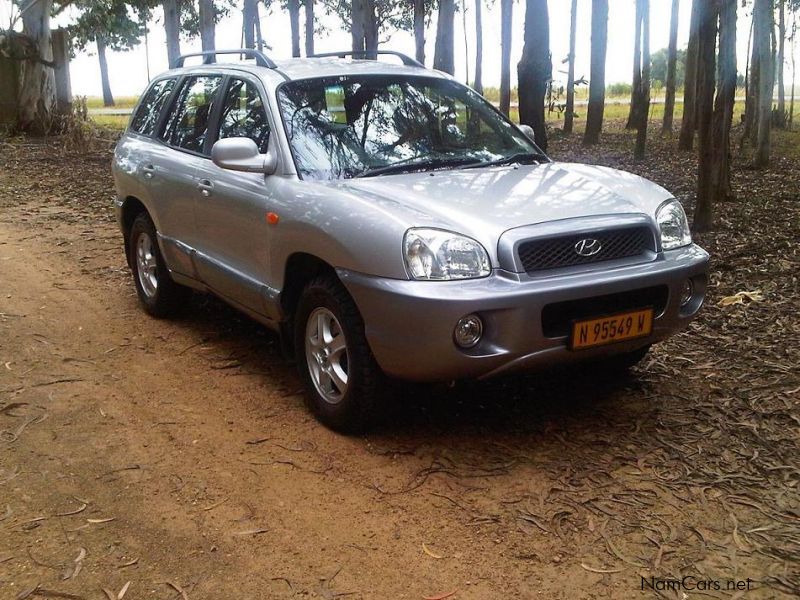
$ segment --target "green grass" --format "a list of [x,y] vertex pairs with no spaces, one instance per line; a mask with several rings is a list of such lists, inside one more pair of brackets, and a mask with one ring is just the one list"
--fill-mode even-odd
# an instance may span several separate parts
[[100,126],[118,130],[124,130],[127,126],[129,119],[129,115],[92,115],[90,117],[93,122]]
[[136,104],[138,100],[138,96],[123,96],[114,98],[115,102],[114,107],[104,107],[103,100],[101,97],[89,96],[86,99],[88,108],[92,109],[99,108],[133,108]]

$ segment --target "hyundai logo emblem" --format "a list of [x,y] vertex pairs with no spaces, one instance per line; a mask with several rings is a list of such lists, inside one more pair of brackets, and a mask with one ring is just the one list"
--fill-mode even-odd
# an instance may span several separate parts
[[584,257],[590,257],[595,255],[601,251],[602,245],[599,240],[591,238],[587,238],[579,241],[574,245],[574,249],[577,254]]

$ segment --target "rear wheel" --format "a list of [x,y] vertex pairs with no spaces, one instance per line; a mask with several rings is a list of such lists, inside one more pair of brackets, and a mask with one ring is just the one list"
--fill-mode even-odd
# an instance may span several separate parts
[[161,254],[158,244],[155,226],[147,213],[142,213],[135,219],[131,228],[128,251],[130,256],[136,290],[141,304],[147,313],[156,317],[165,317],[173,314],[185,304],[189,295],[189,289],[173,281]]
[[362,431],[374,423],[379,413],[384,377],[373,356],[366,339],[363,321],[354,302],[342,285],[332,275],[313,279],[302,292],[295,317],[295,349],[299,371],[307,389],[306,398],[308,407],[321,422],[332,429],[345,433],[354,433]]

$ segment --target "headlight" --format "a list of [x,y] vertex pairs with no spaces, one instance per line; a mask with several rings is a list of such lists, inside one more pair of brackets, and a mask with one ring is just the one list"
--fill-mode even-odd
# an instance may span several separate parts
[[404,254],[409,273],[416,280],[446,280],[476,278],[488,276],[491,270],[488,254],[481,244],[470,238],[451,232],[434,229],[419,228],[407,230],[404,240]]
[[662,249],[666,250],[670,250],[691,244],[692,240],[687,218],[683,208],[679,201],[675,200],[669,200],[661,205],[656,213],[656,219],[660,232]]

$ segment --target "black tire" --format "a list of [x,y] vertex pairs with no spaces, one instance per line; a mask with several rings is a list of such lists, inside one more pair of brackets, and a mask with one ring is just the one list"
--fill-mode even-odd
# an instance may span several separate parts
[[[184,307],[189,298],[190,290],[178,284],[173,281],[164,261],[158,245],[156,227],[147,213],[141,213],[135,219],[130,232],[128,243],[129,260],[138,297],[141,304],[145,311],[152,316],[159,318],[171,316]],[[149,242],[152,269],[147,272],[152,275],[154,283],[146,291],[141,273],[142,269],[138,260],[139,243],[145,236]]]
[[[340,282],[332,276],[321,276],[308,283],[302,292],[294,318],[294,343],[297,366],[306,387],[306,404],[318,420],[328,427],[341,433],[352,434],[362,432],[377,422],[385,395],[385,377],[376,362],[366,339],[363,320],[353,300]],[[337,335],[343,333],[345,342],[346,380],[346,391],[335,401],[328,400],[320,391],[312,373],[313,360],[319,365],[318,369],[324,368],[317,359],[313,357],[315,351],[307,348],[307,329],[310,317],[329,316],[327,311],[335,317]],[[333,392],[337,392],[333,380],[329,378]]]

